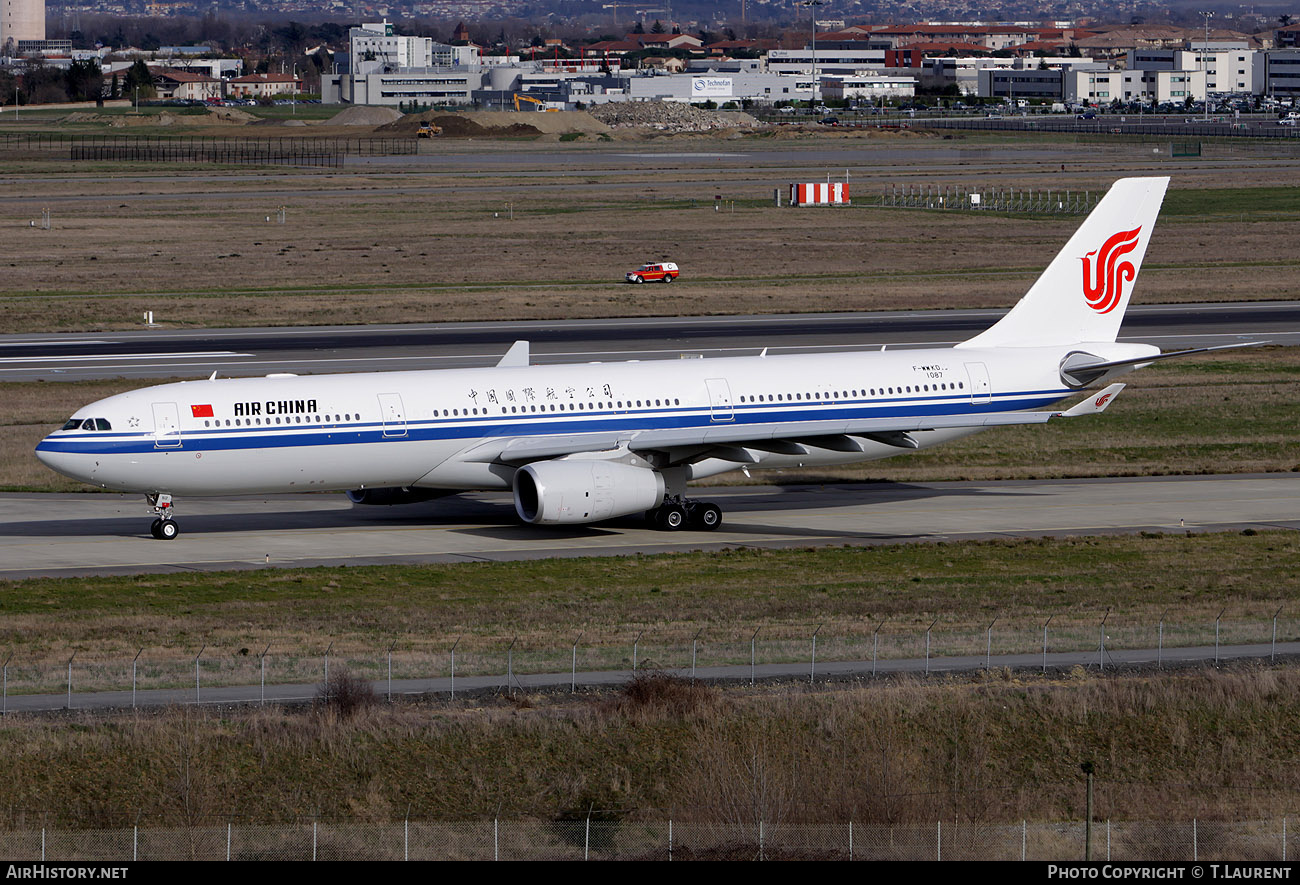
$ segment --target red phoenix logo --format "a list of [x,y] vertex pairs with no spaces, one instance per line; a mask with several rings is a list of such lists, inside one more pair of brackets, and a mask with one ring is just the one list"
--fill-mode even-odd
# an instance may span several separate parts
[[[1121,257],[1137,248],[1141,226],[1132,230],[1119,232],[1107,239],[1100,249],[1088,253],[1081,261],[1085,299],[1090,307],[1102,315],[1109,312],[1121,301],[1123,281],[1131,282],[1136,276],[1136,269],[1132,262]],[[1094,255],[1097,261],[1093,265]]]
[[1097,398],[1094,403],[1095,407],[1099,409],[1103,407],[1113,395],[1108,393]]

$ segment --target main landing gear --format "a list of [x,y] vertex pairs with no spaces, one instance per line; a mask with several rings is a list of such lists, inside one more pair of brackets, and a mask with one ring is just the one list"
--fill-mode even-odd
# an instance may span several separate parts
[[156,517],[153,521],[150,528],[153,538],[161,540],[173,540],[179,535],[179,527],[172,518],[172,495],[158,493],[145,496],[147,501]]
[[714,531],[722,524],[722,510],[714,503],[683,500],[668,500],[659,507],[646,512],[646,519],[657,529],[665,531],[675,531],[686,529],[701,531]]

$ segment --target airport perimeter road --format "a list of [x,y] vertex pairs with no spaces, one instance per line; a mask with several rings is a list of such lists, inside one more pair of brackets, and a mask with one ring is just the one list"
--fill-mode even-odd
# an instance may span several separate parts
[[692,490],[697,499],[715,501],[724,509],[724,525],[716,532],[657,532],[635,517],[592,526],[540,527],[520,525],[508,495],[464,495],[399,507],[352,506],[342,494],[178,500],[176,515],[182,533],[174,542],[156,541],[149,536],[150,516],[141,497],[112,494],[0,494],[0,578],[178,572],[338,565],[519,560],[563,556],[596,556],[739,547],[779,548],[830,545],[872,545],[951,539],[1284,528],[1300,530],[1300,474],[1103,479],[725,488]]
[[[735,682],[788,680],[829,681],[904,674],[917,676],[978,671],[984,669],[1061,672],[1076,667],[1096,668],[1098,672],[1123,669],[1204,665],[1237,660],[1271,660],[1300,654],[1300,641],[1265,644],[1152,649],[1112,649],[1062,653],[1043,653],[854,661],[796,662],[780,664],[711,666],[667,671],[674,676],[713,682]],[[9,696],[5,700],[6,714],[52,712],[66,709],[96,711],[130,708],[196,704],[215,705],[311,702],[319,697],[320,684],[291,684],[251,685],[129,691],[129,690]],[[604,688],[621,685],[633,679],[633,670],[525,674],[472,676],[419,679],[377,680],[370,684],[377,696],[397,698],[406,696],[470,694]]]
[[[709,356],[752,355],[767,346],[770,353],[828,352],[886,345],[895,348],[951,345],[993,325],[1005,312],[996,310],[936,311],[392,325],[382,326],[177,330],[154,329],[136,332],[0,335],[0,381],[69,380],[107,377],[141,378],[257,375],[275,372],[317,373],[482,366],[494,364],[514,340],[529,339],[536,364],[674,358],[685,352]],[[1300,345],[1300,301],[1132,306],[1121,329],[1121,340],[1144,341],[1168,350],[1263,340],[1282,345]]]

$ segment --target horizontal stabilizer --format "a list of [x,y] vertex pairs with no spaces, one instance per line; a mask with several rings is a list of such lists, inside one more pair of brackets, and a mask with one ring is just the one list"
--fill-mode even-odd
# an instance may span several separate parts
[[1161,353],[1128,359],[1108,361],[1101,361],[1087,354],[1078,352],[1070,354],[1061,364],[1061,375],[1066,382],[1080,386],[1084,386],[1095,381],[1114,369],[1145,365],[1154,362],[1221,350],[1260,346],[1269,342],[1246,342]]

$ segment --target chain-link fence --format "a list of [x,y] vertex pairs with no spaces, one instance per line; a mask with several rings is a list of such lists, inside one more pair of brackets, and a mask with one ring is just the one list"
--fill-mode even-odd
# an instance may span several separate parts
[[[693,822],[623,822],[575,820],[451,822],[233,824],[162,828],[138,827],[108,830],[43,829],[0,831],[0,856],[12,861],[259,860],[985,860],[1074,861],[1085,859],[1086,836],[1083,822],[994,824],[949,822],[898,826],[853,824],[713,824]],[[1094,822],[1090,859],[1121,861],[1280,861],[1288,859],[1287,819],[1231,822]]]
[[[1093,618],[992,619],[985,627],[945,624],[943,620],[863,623],[851,632],[787,625],[711,629],[691,635],[663,635],[646,630],[619,635],[584,634],[543,647],[466,637],[407,637],[384,648],[336,647],[331,643],[315,652],[301,648],[201,646],[192,650],[141,648],[134,657],[118,658],[78,652],[61,661],[27,659],[18,651],[0,658],[0,714],[14,711],[24,695],[61,696],[68,708],[80,707],[88,695],[116,694],[112,706],[135,706],[142,692],[172,692],[169,697],[148,699],[153,703],[275,700],[271,686],[297,686],[298,695],[278,694],[278,699],[301,697],[342,669],[384,694],[494,687],[510,690],[529,686],[544,676],[548,687],[575,687],[622,681],[630,670],[661,669],[681,676],[736,680],[801,677],[812,680],[850,673],[863,676],[905,669],[927,675],[933,669],[976,669],[982,666],[1027,670],[1082,666],[1103,670],[1140,659],[1157,668],[1193,649],[1210,663],[1229,657],[1268,657],[1294,653],[1300,634],[1300,618],[1284,616],[1280,608],[1253,619],[1242,615],[1201,619],[1131,616],[1115,611]],[[238,698],[217,691],[231,686],[245,689]],[[437,686],[412,684],[437,680]]]
[[919,184],[892,185],[882,192],[874,205],[881,208],[914,208],[955,211],[992,211],[1025,214],[1081,215],[1090,212],[1100,200],[1101,194],[1086,190]]

